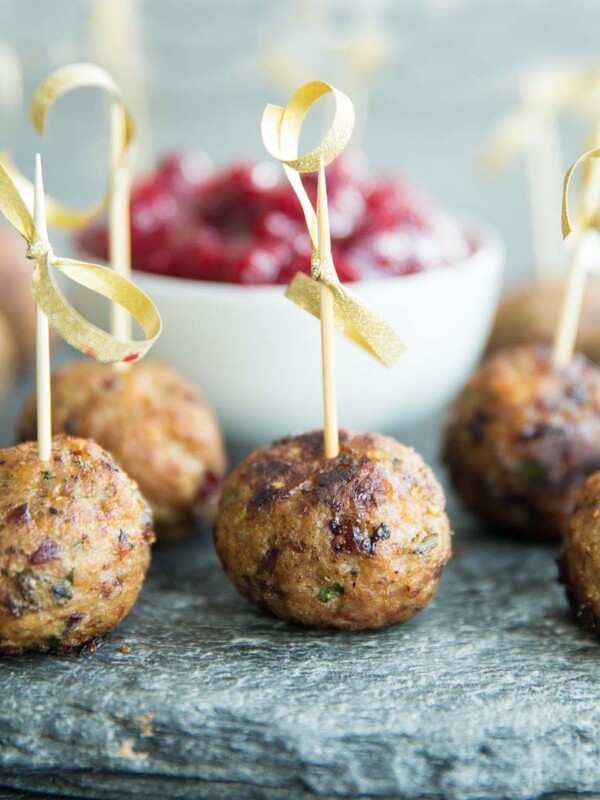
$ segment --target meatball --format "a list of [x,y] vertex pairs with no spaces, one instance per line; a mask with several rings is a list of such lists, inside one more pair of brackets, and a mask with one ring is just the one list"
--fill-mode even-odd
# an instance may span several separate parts
[[[75,360],[56,372],[52,380],[52,411],[54,430],[96,440],[112,454],[139,486],[152,508],[159,542],[179,539],[191,532],[198,519],[212,520],[225,468],[224,446],[218,423],[201,393],[169,365],[156,361],[143,361],[122,372],[111,365]],[[31,396],[21,415],[17,432],[20,441],[32,439],[36,436],[35,396]]]
[[498,352],[480,366],[452,405],[443,450],[443,458],[449,469],[454,487],[467,506],[478,515],[509,530],[546,537],[560,536],[566,531],[578,492],[586,476],[600,467],[600,370],[583,355],[576,354],[566,369],[553,370],[550,349],[543,345],[523,345]]
[[32,264],[26,257],[22,237],[6,224],[0,221],[0,277],[2,288],[0,295],[0,312],[8,322],[16,344],[19,360],[28,361],[33,358],[35,351],[35,305],[32,301],[30,283]]
[[565,585],[567,597],[576,615],[584,625],[600,633],[600,471],[587,478],[580,494],[558,559],[561,580]]
[[324,458],[322,433],[318,431],[274,442],[272,446],[257,450],[232,472],[223,489],[215,526],[216,549],[225,571],[241,594],[277,616],[308,625],[354,630],[374,628],[406,621],[430,602],[451,552],[451,533],[442,488],[422,458],[414,450],[382,435],[340,432],[340,455],[334,459]]
[[141,589],[150,561],[150,546],[153,540],[150,512],[136,485],[101,447],[87,440],[59,435],[52,439],[52,456],[49,462],[39,461],[36,443],[30,442],[0,451],[0,654],[19,654],[26,651],[71,650],[97,640],[113,629],[131,610]]
[[[488,346],[488,352],[527,343],[548,343],[552,341],[562,307],[565,289],[564,280],[555,279],[542,282],[531,283],[520,287],[505,297],[500,305]],[[600,362],[600,279],[596,276],[590,275],[588,281],[580,321],[577,343],[577,349],[596,362]]]

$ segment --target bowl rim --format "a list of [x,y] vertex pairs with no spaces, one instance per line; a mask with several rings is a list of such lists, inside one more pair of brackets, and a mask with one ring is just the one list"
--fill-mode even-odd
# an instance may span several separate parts
[[[480,219],[476,216],[465,212],[451,212],[464,226],[467,234],[475,243],[475,249],[466,256],[448,265],[416,273],[354,281],[344,284],[352,289],[356,288],[370,290],[378,286],[394,287],[399,284],[404,286],[430,282],[435,276],[467,270],[480,261],[503,261],[506,249],[503,239],[493,225]],[[222,295],[232,296],[280,297],[286,288],[286,284],[244,284],[210,281],[164,275],[137,270],[132,270],[132,277],[135,283],[143,283],[149,294],[153,293],[157,287],[161,287],[159,291],[173,293],[202,292],[215,297]]]

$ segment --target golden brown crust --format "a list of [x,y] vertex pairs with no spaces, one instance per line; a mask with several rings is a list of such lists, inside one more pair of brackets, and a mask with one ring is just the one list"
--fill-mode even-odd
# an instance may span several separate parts
[[549,348],[539,345],[525,345],[498,352],[480,366],[451,407],[442,456],[449,468],[454,487],[469,508],[484,518],[516,532],[552,537],[564,534],[579,490],[586,476],[600,467],[600,370],[582,355],[576,355],[566,370],[553,370]]
[[577,617],[583,625],[600,634],[600,471],[592,475],[585,481],[574,512],[558,559],[561,580],[565,585],[567,597]]
[[[200,392],[169,365],[156,361],[144,361],[121,373],[113,366],[89,361],[72,362],[56,372],[52,381],[53,429],[96,440],[109,451],[138,484],[152,508],[160,541],[179,539],[188,534],[199,517],[212,519],[226,463],[221,433],[215,417]],[[22,412],[18,426],[19,440],[33,439],[35,435],[35,398],[31,397]]]
[[51,462],[41,462],[37,455],[37,445],[31,442],[0,451],[0,653],[16,654],[29,650],[69,650],[98,639],[114,628],[130,611],[138,596],[150,562],[150,545],[153,539],[149,510],[136,485],[115,463],[111,456],[94,443],[86,440],[61,435],[53,437]]
[[220,501],[215,528],[216,549],[226,572],[240,593],[278,616],[312,626],[330,626],[345,629],[368,629],[405,621],[430,602],[451,551],[451,535],[443,491],[429,468],[416,452],[390,438],[374,434],[358,435],[341,430],[341,454],[335,459],[324,459],[322,431],[277,441],[272,446],[255,451],[228,478]]
[[[499,306],[488,346],[488,352],[528,343],[550,343],[553,339],[564,297],[565,284],[563,279],[550,279],[542,282],[532,282],[516,288],[503,299]],[[595,276],[590,276],[586,290],[579,327],[577,342],[577,349],[585,354],[596,363],[600,362],[600,279]]]

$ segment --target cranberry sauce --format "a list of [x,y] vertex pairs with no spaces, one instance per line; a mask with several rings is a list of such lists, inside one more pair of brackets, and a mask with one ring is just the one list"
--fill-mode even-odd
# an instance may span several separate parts
[[[299,202],[276,164],[264,163],[236,165],[220,171],[212,171],[205,156],[192,151],[164,159],[155,174],[141,180],[133,189],[131,201],[132,256],[134,269],[168,276],[244,284],[286,284],[298,271],[309,272],[310,243]],[[410,274],[452,264],[472,251],[461,224],[428,203],[419,193],[398,179],[373,177],[357,152],[341,156],[327,170],[333,257],[341,281]],[[78,243],[92,257],[108,258],[108,239],[105,222],[90,225],[79,234]],[[310,174],[303,179],[313,202],[316,194],[316,176]]]

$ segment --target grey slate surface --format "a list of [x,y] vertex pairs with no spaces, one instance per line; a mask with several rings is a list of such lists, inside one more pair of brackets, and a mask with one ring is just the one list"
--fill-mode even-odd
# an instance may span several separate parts
[[[599,642],[573,624],[558,584],[552,547],[510,542],[480,532],[454,508],[456,557],[448,567],[433,605],[409,624],[377,633],[345,634],[304,630],[267,617],[239,598],[218,569],[209,537],[158,553],[140,602],[126,621],[94,656],[6,658],[0,664],[0,787],[90,798],[248,798],[369,797],[526,798],[600,793],[600,687],[598,681]],[[129,656],[120,652],[122,642],[132,647]]]
[[[456,532],[453,561],[448,565],[433,605],[406,625],[376,633],[346,634],[306,630],[269,618],[239,598],[219,569],[208,532],[193,542],[156,551],[149,578],[134,612],[95,654],[77,658],[36,656],[0,659],[0,800],[36,800],[60,797],[121,799],[300,800],[307,798],[516,798],[600,796],[600,642],[574,624],[557,581],[553,546],[505,540],[485,530],[462,512],[450,496],[450,512]],[[15,410],[28,387],[25,383],[0,414],[0,435],[9,443]],[[427,458],[436,452],[439,424],[412,433]],[[124,642],[132,648],[127,656],[119,650]]]

